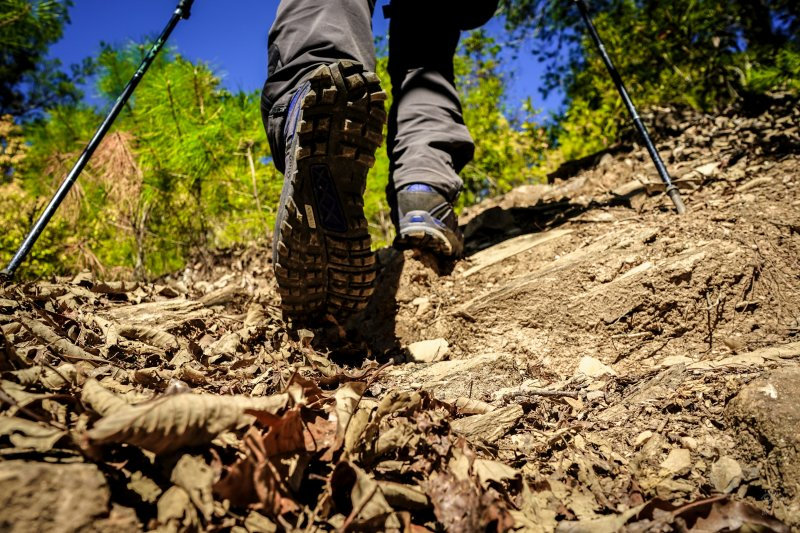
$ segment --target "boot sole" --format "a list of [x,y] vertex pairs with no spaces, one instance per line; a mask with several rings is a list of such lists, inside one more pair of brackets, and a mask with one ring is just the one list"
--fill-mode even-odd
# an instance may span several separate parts
[[293,132],[287,163],[287,177],[276,223],[274,246],[275,272],[284,314],[293,319],[313,319],[328,312],[338,318],[347,316],[364,308],[373,292],[376,278],[376,261],[371,246],[363,199],[367,175],[375,161],[374,153],[383,141],[383,129],[386,119],[384,104],[386,97],[375,74],[364,70],[360,63],[341,61],[334,64],[319,67],[298,90],[297,98],[302,98],[299,115],[287,117],[289,132]]

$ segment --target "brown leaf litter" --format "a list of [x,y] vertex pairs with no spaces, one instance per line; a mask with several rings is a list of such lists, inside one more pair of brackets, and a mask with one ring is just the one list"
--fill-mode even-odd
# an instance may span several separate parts
[[660,147],[686,198],[691,213],[679,219],[670,212],[645,151],[631,142],[561,170],[552,184],[525,186],[469,210],[464,216],[470,258],[448,266],[422,254],[380,251],[380,289],[367,311],[349,323],[294,330],[282,322],[267,249],[239,249],[206,255],[182,272],[153,283],[98,280],[86,272],[73,278],[5,286],[0,291],[0,527],[9,531],[420,531],[645,532],[797,531],[800,526],[797,443],[800,309],[799,107],[780,96],[758,114],[736,109],[715,117],[668,109],[650,117],[662,132]]

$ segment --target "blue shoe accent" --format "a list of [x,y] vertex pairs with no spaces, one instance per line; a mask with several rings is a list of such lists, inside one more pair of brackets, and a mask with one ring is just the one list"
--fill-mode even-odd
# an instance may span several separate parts
[[407,186],[402,189],[403,191],[412,192],[436,192],[434,188],[426,184],[416,183]]
[[410,248],[426,249],[448,257],[459,257],[463,251],[463,238],[451,203],[432,186],[422,183],[414,183],[400,189],[397,194],[397,235],[394,244],[397,248],[405,249]]
[[302,106],[298,104],[307,94],[310,89],[310,83],[307,82],[300,86],[293,96],[288,107],[287,114],[287,118],[284,127],[284,136],[287,147],[290,144],[295,134],[298,121],[302,111]]

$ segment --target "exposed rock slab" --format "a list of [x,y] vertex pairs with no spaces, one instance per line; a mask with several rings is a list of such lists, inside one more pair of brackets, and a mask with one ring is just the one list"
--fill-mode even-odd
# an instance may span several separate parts
[[110,492],[104,476],[94,464],[52,464],[16,461],[0,462],[0,530],[11,533],[36,532],[58,532],[99,531],[94,525],[96,521],[108,515]]
[[[800,381],[800,367],[793,366],[779,369],[748,384],[727,407],[726,416],[734,427],[740,446],[740,451],[747,459],[758,463],[762,471],[761,476],[764,481],[764,489],[772,491],[774,487],[781,487],[780,493],[772,496],[783,496],[784,505],[775,505],[774,512],[777,517],[795,526],[800,525],[800,392],[797,385]],[[768,482],[777,478],[781,482],[777,484]]]

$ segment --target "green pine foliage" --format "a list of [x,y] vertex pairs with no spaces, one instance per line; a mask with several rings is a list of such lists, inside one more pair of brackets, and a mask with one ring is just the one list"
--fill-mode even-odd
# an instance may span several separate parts
[[[548,146],[548,134],[533,118],[534,111],[530,102],[526,102],[518,109],[509,109],[506,102],[507,82],[500,59],[502,47],[483,30],[476,30],[464,37],[461,46],[461,52],[456,59],[456,74],[461,95],[465,121],[476,143],[475,159],[460,173],[465,183],[461,198],[461,205],[471,205],[483,199],[509,191],[513,187],[538,179],[538,167]],[[514,122],[506,117],[520,115]]]
[[[150,277],[176,270],[199,251],[267,240],[271,233],[283,178],[274,168],[260,117],[259,94],[227,91],[209,66],[168,51],[161,53],[33,251],[23,273],[29,276],[70,273],[86,267],[110,277]],[[532,102],[508,102],[508,68],[503,62],[509,48],[480,29],[465,35],[454,67],[463,105],[464,119],[476,142],[476,158],[462,172],[465,184],[459,203],[464,206],[541,179],[561,163],[605,148],[615,142],[628,120],[625,109],[570,0],[502,0],[512,38],[533,38],[538,57],[548,63],[547,86],[565,90],[566,110],[545,128],[536,121]],[[800,91],[799,3],[786,0],[596,0],[590,3],[598,29],[639,107],[679,103],[708,111],[766,91]],[[0,148],[0,262],[8,260],[103,118],[103,113],[79,102],[74,79],[43,59],[67,20],[68,0],[0,0],[0,114]],[[125,47],[103,46],[100,54],[74,70],[74,76],[94,70],[98,73],[96,89],[110,107],[143,58],[149,46],[133,44]],[[376,247],[391,243],[394,233],[385,194],[390,166],[385,147],[379,150],[367,183],[365,210]],[[385,56],[378,60],[378,73],[388,94],[392,94]],[[35,79],[37,90],[24,95],[18,87]]]
[[776,53],[774,63],[767,65],[748,65],[743,79],[744,84],[751,92],[760,93],[777,89],[800,94],[800,49],[783,48]]
[[[653,105],[682,104],[708,111],[722,108],[751,94],[774,90],[798,91],[798,58],[800,54],[800,3],[786,0],[594,0],[589,3],[592,16],[609,52],[637,105],[643,109]],[[547,88],[560,87],[566,91],[567,110],[558,119],[554,134],[559,150],[548,155],[548,159],[569,160],[595,152],[615,142],[630,119],[572,1],[556,0],[502,0],[509,28],[524,35],[536,34],[537,56],[548,64]]]
[[[208,67],[168,52],[159,57],[135,93],[35,249],[33,263],[25,272],[37,274],[64,273],[87,267],[109,276],[152,276],[179,269],[195,251],[265,240],[270,234],[283,179],[270,163],[269,148],[260,118],[259,95],[226,91]],[[541,129],[529,120],[513,125],[504,115],[505,83],[500,73],[499,47],[484,34],[478,31],[467,38],[457,62],[458,81],[464,104],[465,119],[478,143],[475,161],[466,169],[462,203],[468,204],[532,178],[535,163],[541,156]],[[47,199],[70,168],[103,117],[94,109],[80,105],[63,105],[51,108],[47,119],[26,123],[23,133],[29,147],[23,163],[17,163],[6,197],[26,206],[6,223],[15,229],[4,238],[4,261]],[[105,47],[96,62],[99,70],[97,89],[110,106],[146,53],[147,46],[133,45],[122,48]],[[368,181],[365,208],[376,247],[391,243],[394,231],[385,194],[389,171],[388,155],[382,146]],[[390,89],[386,57],[379,59],[378,72],[388,93]]]
[[[386,188],[388,184],[390,165],[385,142],[375,154],[376,162],[368,175],[364,201],[365,214],[369,224],[369,228],[373,241],[373,247],[390,245],[394,237],[394,228],[391,221],[390,211],[386,198]],[[380,77],[382,89],[387,93],[386,109],[388,113],[392,103],[392,89],[388,69],[388,57],[384,54],[377,60],[376,74]],[[387,126],[384,126],[384,138],[387,133]]]
[[[232,93],[221,88],[219,80],[208,67],[167,52],[154,65],[90,163],[44,236],[57,246],[56,259],[47,243],[35,249],[37,267],[26,269],[38,274],[65,272],[87,267],[111,275],[125,276],[133,272],[142,277],[172,271],[182,266],[187,256],[196,250],[266,239],[274,221],[274,207],[283,181],[270,163],[268,146],[261,122],[258,93]],[[25,125],[25,136],[30,146],[23,164],[18,165],[10,184],[31,213],[42,207],[36,199],[49,196],[76,159],[102,118],[92,108],[62,105],[51,110],[48,119]],[[140,61],[145,48],[133,45],[120,50],[106,47],[97,62],[100,66],[99,91],[110,99],[117,95]],[[19,242],[21,230],[29,228],[31,215],[22,220],[18,216],[8,224],[16,229],[9,242]],[[3,256],[12,248],[3,243]]]

